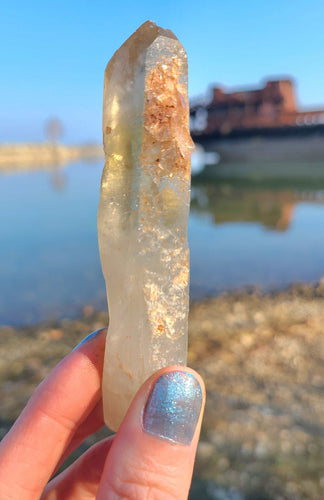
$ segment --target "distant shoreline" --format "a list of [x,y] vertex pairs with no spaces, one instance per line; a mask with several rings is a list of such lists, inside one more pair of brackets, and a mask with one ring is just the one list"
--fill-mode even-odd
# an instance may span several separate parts
[[100,144],[68,145],[48,143],[22,143],[20,144],[4,144],[0,145],[0,172],[16,170],[31,170],[45,168],[52,166],[65,164],[75,160],[95,160],[103,157],[103,149]]

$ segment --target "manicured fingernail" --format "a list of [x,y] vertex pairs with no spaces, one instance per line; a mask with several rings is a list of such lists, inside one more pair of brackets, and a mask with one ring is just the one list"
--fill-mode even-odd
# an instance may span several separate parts
[[149,397],[143,415],[143,427],[146,432],[176,443],[188,446],[191,442],[194,434],[201,410],[202,402],[202,391],[199,383],[193,374],[182,371],[172,371],[164,374],[157,380]]
[[91,333],[82,340],[73,350],[77,349],[80,346],[85,343],[94,338],[101,332],[106,329],[99,329]]

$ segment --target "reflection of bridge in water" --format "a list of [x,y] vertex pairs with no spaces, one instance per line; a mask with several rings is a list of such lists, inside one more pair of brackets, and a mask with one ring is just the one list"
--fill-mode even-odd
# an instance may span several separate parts
[[295,206],[299,203],[309,203],[324,204],[324,189],[320,190],[305,190],[301,191],[292,189],[285,189],[281,190],[275,189],[238,186],[234,186],[226,183],[206,183],[204,184],[194,184],[192,190],[192,211],[211,216],[214,223],[219,224],[231,222],[257,222],[270,229],[281,231],[285,231],[290,227],[293,217]]

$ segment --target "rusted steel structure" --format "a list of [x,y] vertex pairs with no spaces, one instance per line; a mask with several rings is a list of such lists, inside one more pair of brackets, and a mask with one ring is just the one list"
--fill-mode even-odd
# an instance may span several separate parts
[[211,95],[208,102],[204,101],[192,103],[190,112],[191,124],[191,132],[194,139],[206,137],[220,137],[243,134],[249,131],[259,131],[263,130],[265,134],[271,130],[286,129],[324,125],[324,109],[319,110],[301,111],[297,108],[294,85],[292,80],[288,79],[266,81],[263,87],[255,90],[240,90],[233,92],[226,92],[220,87],[211,88]]

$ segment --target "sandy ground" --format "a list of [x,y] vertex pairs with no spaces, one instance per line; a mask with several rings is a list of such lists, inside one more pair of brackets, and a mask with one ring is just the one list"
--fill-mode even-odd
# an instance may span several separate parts
[[[190,499],[243,500],[297,500],[302,499],[321,500],[324,483],[324,283],[315,286],[311,285],[296,286],[287,291],[266,295],[251,293],[224,294],[219,297],[192,304],[189,325],[190,335],[189,364],[202,374],[206,382],[207,392],[207,405],[197,457],[195,476]],[[25,404],[34,388],[61,358],[68,353],[89,332],[106,324],[106,314],[94,311],[86,305],[81,318],[20,328],[0,327],[0,433],[4,435]],[[97,439],[105,435],[104,430],[87,440],[72,458],[76,456]]]

